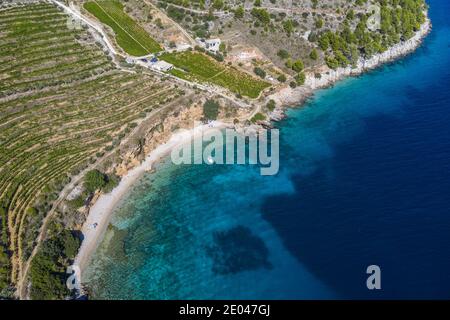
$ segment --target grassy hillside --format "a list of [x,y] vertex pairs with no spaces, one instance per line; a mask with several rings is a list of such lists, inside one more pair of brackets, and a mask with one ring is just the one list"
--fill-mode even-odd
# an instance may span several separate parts
[[209,82],[226,88],[235,93],[252,98],[258,97],[262,90],[263,90],[271,85],[246,73],[220,63],[206,55],[198,52],[182,52],[180,53],[167,53],[162,55],[161,58],[179,68],[180,70],[174,69],[172,73],[181,78],[203,82]]
[[155,40],[150,37],[148,33],[129,16],[125,13],[123,5],[118,0],[101,0],[97,1],[91,1],[84,4],[84,8],[92,14],[103,23],[111,27],[116,35],[116,40],[119,46],[123,48],[126,53],[135,56],[142,56],[160,51],[161,51],[161,47]]
[[145,115],[158,108],[178,94],[178,90],[150,76],[123,72],[116,69],[110,58],[101,51],[86,30],[69,30],[66,25],[67,16],[50,3],[39,3],[0,11],[0,214],[0,290],[19,279],[24,261],[28,259],[32,250],[43,219],[51,208],[59,192],[75,175],[120,144]]

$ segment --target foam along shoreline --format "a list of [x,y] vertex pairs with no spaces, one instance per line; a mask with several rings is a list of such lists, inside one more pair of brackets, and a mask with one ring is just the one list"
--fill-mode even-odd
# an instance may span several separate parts
[[[88,263],[100,242],[109,224],[112,213],[119,202],[129,189],[144,173],[153,169],[155,165],[164,157],[170,154],[173,149],[189,142],[212,129],[222,129],[228,126],[224,123],[216,121],[208,125],[201,125],[189,130],[183,131],[172,135],[169,141],[159,146],[151,152],[140,165],[130,170],[121,180],[118,186],[109,194],[102,194],[90,209],[88,216],[81,230],[84,238],[74,262],[74,266],[78,267],[81,273]],[[79,274],[79,280],[82,280],[82,275]]]
[[385,52],[375,55],[368,59],[359,58],[355,68],[351,67],[339,68],[333,70],[324,65],[319,73],[321,74],[321,78],[316,78],[315,72],[305,72],[306,76],[304,85],[293,89],[288,86],[270,97],[279,104],[290,106],[298,105],[299,101],[303,101],[312,94],[314,90],[330,86],[346,77],[359,75],[367,71],[378,67],[385,63],[393,61],[412,52],[420,46],[423,40],[430,31],[432,27],[430,19],[427,16],[425,21],[414,35],[414,36],[406,41],[397,44],[389,48]]

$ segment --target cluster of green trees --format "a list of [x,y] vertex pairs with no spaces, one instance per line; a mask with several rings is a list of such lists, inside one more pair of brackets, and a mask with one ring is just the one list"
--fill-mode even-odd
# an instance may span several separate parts
[[203,106],[203,110],[204,118],[207,120],[216,120],[219,114],[219,110],[220,106],[219,103],[213,100],[210,99],[206,101]]
[[251,12],[252,16],[253,16],[260,22],[264,25],[266,25],[270,23],[271,19],[271,17],[269,13],[266,9],[254,7]]
[[81,195],[74,199],[69,202],[70,206],[74,208],[79,208],[86,204],[85,203],[86,199],[96,191],[100,190],[106,193],[110,192],[118,185],[120,181],[120,177],[113,174],[108,175],[103,173],[96,169],[95,169],[88,172],[85,177],[83,185],[84,189]]
[[259,67],[255,67],[254,69],[254,73],[258,76],[263,79],[266,77],[266,73],[263,69]]
[[256,122],[264,121],[266,120],[266,116],[262,113],[259,112],[255,114],[250,121],[253,123],[258,123]]
[[[318,39],[318,45],[326,54],[325,60],[329,67],[334,69],[355,64],[360,56],[368,58],[378,53],[384,52],[389,47],[401,40],[406,40],[412,37],[415,31],[419,30],[420,26],[425,20],[425,16],[423,12],[425,5],[423,0],[378,0],[380,7],[380,30],[372,31],[368,29],[368,20],[375,12],[364,14],[355,15],[353,11],[348,13],[339,31],[334,31],[327,30],[321,33]],[[353,32],[351,26],[355,18],[359,19]]]
[[[293,60],[290,57],[289,53],[285,49],[280,49],[277,54],[281,59],[287,59],[285,66],[290,69],[291,69],[297,73],[293,80],[289,85],[294,88],[298,85],[302,85],[305,83],[306,77],[303,71],[304,69],[304,64],[301,59]],[[317,51],[315,49],[311,52],[310,57],[316,61],[318,55]],[[278,79],[280,82],[284,82],[288,79],[282,74]]]
[[[70,295],[70,292],[66,285],[66,280],[69,275],[66,272],[67,268],[74,259],[78,251],[81,242],[75,233],[64,228],[59,224],[55,222],[50,232],[51,236],[43,242],[42,246],[32,261],[30,272],[31,288],[30,295],[32,299],[43,299],[47,300],[54,299],[62,299]],[[86,174],[83,185],[85,191],[78,198],[72,201],[75,207],[79,207],[83,205],[85,200],[89,195],[98,190],[109,192],[119,183],[120,179],[117,175],[107,175],[97,170],[91,170]],[[8,269],[4,272],[0,267],[0,286],[9,284],[1,279],[8,279],[9,273]],[[0,266],[8,266],[9,262],[9,257],[0,251]],[[36,209],[30,207],[28,215],[35,215],[31,211]]]
[[271,112],[276,108],[276,103],[272,98],[266,105],[267,110]]
[[116,175],[107,175],[95,169],[88,172],[85,177],[84,182],[84,187],[87,192],[92,193],[97,190],[101,190],[107,193],[111,192],[118,184],[120,180]]
[[43,300],[63,299],[71,294],[66,285],[66,281],[69,274],[66,273],[68,267],[74,259],[81,243],[80,239],[69,230],[65,230],[44,241],[39,251],[33,259],[30,270],[31,288],[30,295],[32,299]]

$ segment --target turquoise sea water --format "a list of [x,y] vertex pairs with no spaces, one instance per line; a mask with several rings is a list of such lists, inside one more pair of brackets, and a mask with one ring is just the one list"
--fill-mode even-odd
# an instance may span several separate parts
[[[360,77],[344,80],[332,88],[320,91],[302,108],[289,110],[289,118],[279,124],[281,143],[280,173],[275,177],[259,176],[259,168],[252,166],[175,166],[166,160],[155,174],[147,174],[130,191],[116,211],[109,229],[85,275],[94,298],[131,299],[225,299],[450,298],[450,115],[450,4],[443,0],[429,1],[433,30],[422,47],[410,56]],[[382,271],[382,290],[374,292],[366,289],[366,266],[378,264]]]

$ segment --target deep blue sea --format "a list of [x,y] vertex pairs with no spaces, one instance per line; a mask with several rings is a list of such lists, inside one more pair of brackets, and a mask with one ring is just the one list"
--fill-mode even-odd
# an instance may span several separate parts
[[[280,173],[275,177],[260,176],[256,166],[174,166],[168,161],[161,164],[157,173],[144,176],[117,208],[110,227],[86,274],[93,298],[135,299],[303,299],[450,298],[450,2],[446,0],[429,0],[433,30],[420,49],[403,59],[357,78],[344,80],[332,88],[319,91],[304,107],[290,110],[288,119],[278,124],[281,138]],[[381,267],[381,290],[369,291],[366,286],[366,267],[373,264]]]

